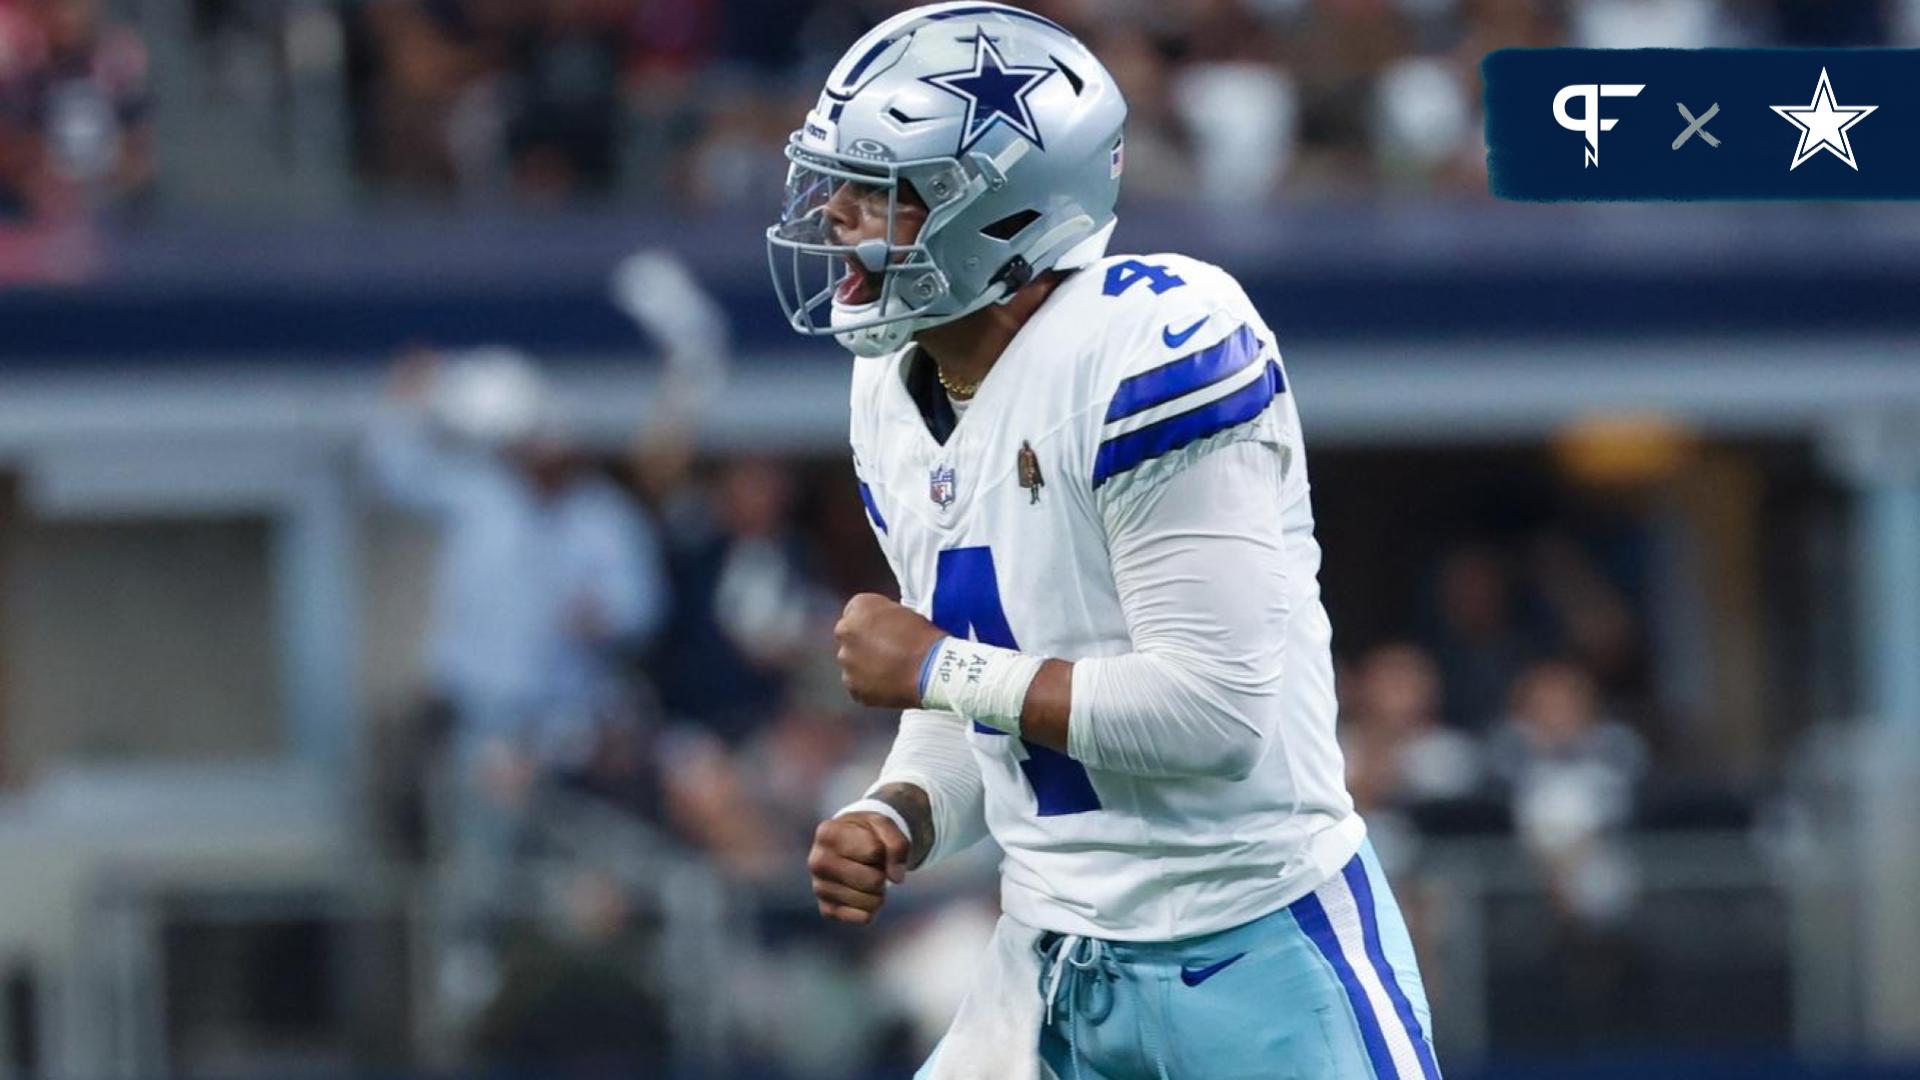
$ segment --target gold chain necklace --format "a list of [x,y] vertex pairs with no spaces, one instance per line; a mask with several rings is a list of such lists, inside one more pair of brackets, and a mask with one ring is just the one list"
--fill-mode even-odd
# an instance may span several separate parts
[[950,379],[936,362],[936,376],[940,384],[946,392],[955,398],[964,401],[972,398],[978,391],[982,381],[966,383]]

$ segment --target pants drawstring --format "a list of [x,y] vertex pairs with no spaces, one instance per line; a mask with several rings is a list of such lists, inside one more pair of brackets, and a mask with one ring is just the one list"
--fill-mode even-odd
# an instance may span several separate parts
[[1100,939],[1068,934],[1055,939],[1051,948],[1043,949],[1045,990],[1044,999],[1044,1026],[1052,1025],[1054,1003],[1064,981],[1067,997],[1063,1004],[1065,1035],[1074,1080],[1080,1079],[1080,1063],[1074,1036],[1083,983],[1091,999],[1088,1018],[1095,1025],[1104,1020],[1111,1008],[1113,995],[1111,983],[1115,976],[1105,945]]
[[1044,1000],[1045,1008],[1044,1025],[1052,1024],[1052,1011],[1062,979],[1067,969],[1066,958],[1084,939],[1077,935],[1065,935],[1054,940],[1053,947],[1042,952],[1047,964],[1042,976],[1046,981]]

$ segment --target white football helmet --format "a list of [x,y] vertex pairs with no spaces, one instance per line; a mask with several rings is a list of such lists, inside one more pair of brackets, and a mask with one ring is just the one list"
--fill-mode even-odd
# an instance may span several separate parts
[[537,363],[530,355],[511,347],[495,345],[466,350],[450,357],[434,376],[427,401],[429,413],[445,431],[456,438],[482,447],[501,448],[553,431],[553,412],[549,387]]
[[[913,8],[880,24],[860,39],[836,65],[818,102],[785,147],[790,164],[783,212],[766,234],[775,291],[793,329],[807,335],[833,334],[856,355],[875,356],[897,350],[921,329],[947,322],[1008,297],[1042,271],[1085,264],[1101,257],[1112,228],[1123,159],[1124,99],[1107,70],[1078,39],[1049,19],[999,3],[953,2]],[[837,243],[825,218],[826,201],[847,183],[874,197],[886,193],[886,235],[854,244]],[[903,182],[927,208],[925,222],[912,242],[892,243]]]

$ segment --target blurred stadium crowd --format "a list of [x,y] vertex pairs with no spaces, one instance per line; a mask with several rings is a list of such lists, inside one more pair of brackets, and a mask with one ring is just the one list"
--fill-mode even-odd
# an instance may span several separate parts
[[[904,4],[877,0],[318,0],[301,3],[190,0],[199,61],[218,71],[264,52],[272,95],[313,67],[338,67],[352,169],[370,193],[393,198],[548,205],[595,197],[662,199],[693,207],[773,207],[781,178],[768,163],[847,41]],[[1920,43],[1920,3],[1908,0],[1224,0],[1172,5],[1133,0],[1047,0],[1031,6],[1082,34],[1112,69],[1130,102],[1128,198],[1246,203],[1414,192],[1480,198],[1486,190],[1479,132],[1477,62],[1503,46],[1692,47],[1753,45],[1866,46]],[[0,1],[0,218],[65,217],[92,207],[133,204],[154,193],[147,58],[139,37],[108,0]]]

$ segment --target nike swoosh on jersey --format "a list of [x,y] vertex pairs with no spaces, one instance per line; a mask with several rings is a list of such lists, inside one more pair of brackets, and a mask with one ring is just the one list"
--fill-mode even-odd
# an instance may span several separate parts
[[1162,330],[1163,342],[1170,348],[1179,348],[1197,332],[1208,321],[1208,317],[1203,317],[1185,330],[1175,333],[1170,325]]
[[1244,952],[1205,966],[1196,968],[1183,965],[1180,974],[1181,981],[1188,987],[1196,987],[1219,972],[1245,956]]

